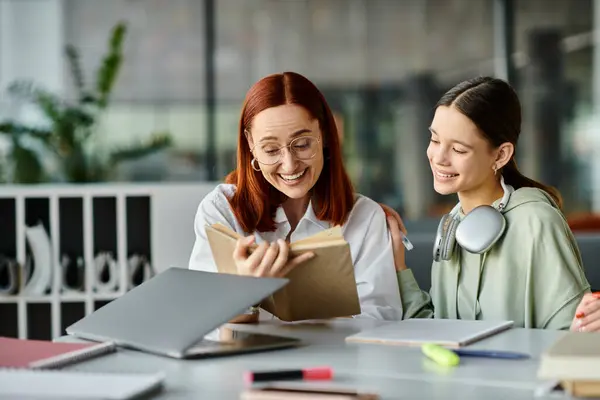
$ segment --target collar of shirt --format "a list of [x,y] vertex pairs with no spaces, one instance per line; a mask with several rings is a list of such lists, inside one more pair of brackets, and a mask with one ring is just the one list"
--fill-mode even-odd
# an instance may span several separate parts
[[[304,238],[331,227],[330,222],[319,220],[316,215],[312,206],[312,200],[308,205],[306,212],[299,222],[295,230],[290,237],[290,242]],[[281,205],[276,211],[275,220],[277,227],[276,232],[261,232],[260,236],[271,242],[279,238],[285,239],[288,235],[291,228],[287,217]]]

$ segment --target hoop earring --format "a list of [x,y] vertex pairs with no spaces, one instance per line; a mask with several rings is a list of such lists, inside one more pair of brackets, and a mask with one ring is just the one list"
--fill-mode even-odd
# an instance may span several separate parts
[[256,158],[253,158],[251,161],[251,165],[252,169],[258,172],[259,170],[260,172],[260,167],[255,164],[255,162],[257,162]]

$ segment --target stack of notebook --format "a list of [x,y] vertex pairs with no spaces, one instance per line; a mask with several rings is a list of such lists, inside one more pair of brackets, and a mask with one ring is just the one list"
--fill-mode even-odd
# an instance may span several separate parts
[[568,332],[556,342],[542,355],[538,375],[541,379],[550,379],[560,382],[565,391],[575,397],[600,397],[600,333]]
[[113,342],[99,343],[64,343],[39,340],[24,340],[4,337],[0,337],[0,368],[50,369],[63,367],[71,364],[115,351],[116,347]]
[[104,399],[125,400],[160,389],[164,378],[163,374],[111,373],[82,372],[57,369],[110,353],[117,349],[113,342],[99,343],[74,343],[28,340],[0,337],[0,398],[53,398]]

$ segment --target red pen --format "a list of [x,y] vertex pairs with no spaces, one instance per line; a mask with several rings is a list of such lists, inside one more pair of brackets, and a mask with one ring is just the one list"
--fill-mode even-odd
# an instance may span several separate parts
[[255,371],[257,372],[249,371],[244,373],[244,382],[249,385],[256,382],[288,380],[331,380],[333,376],[333,370],[329,367],[316,367],[314,368],[268,371]]

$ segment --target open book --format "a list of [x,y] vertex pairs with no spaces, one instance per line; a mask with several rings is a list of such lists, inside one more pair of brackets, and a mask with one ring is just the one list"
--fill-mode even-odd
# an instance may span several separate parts
[[[296,267],[286,276],[291,282],[262,302],[260,306],[283,321],[292,321],[344,317],[360,314],[361,312],[350,249],[348,243],[344,240],[340,227],[336,227],[290,244],[290,257],[309,251],[314,252],[315,257]],[[220,224],[206,226],[207,236],[218,271],[222,273],[237,274],[236,266],[233,257],[236,242],[241,236],[232,230]],[[256,248],[255,243],[250,251]]]

